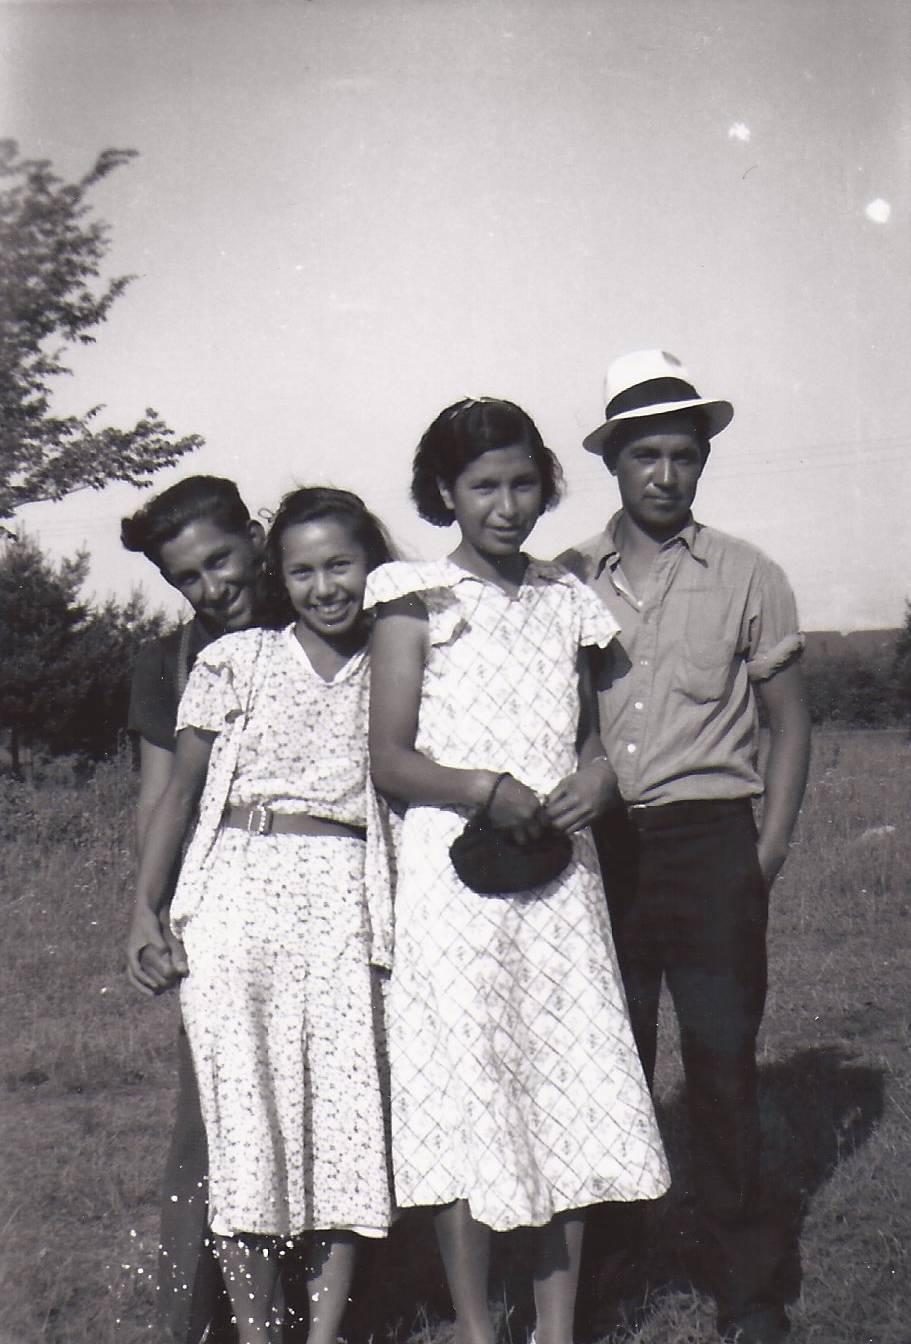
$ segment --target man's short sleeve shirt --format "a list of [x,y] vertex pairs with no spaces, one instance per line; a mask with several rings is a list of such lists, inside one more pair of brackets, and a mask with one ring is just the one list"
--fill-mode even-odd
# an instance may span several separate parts
[[762,794],[762,781],[757,768],[757,713],[752,684],[769,678],[798,654],[803,646],[793,593],[783,571],[754,546],[691,521],[656,556],[644,592],[635,597],[624,578],[616,538],[617,514],[601,535],[564,554],[561,559],[599,594],[622,628],[605,655],[598,679],[600,726],[604,746],[618,775],[622,795],[629,804],[656,805],[691,799],[729,799]]
[[[182,685],[199,652],[211,641],[201,622],[195,617],[187,629],[182,626],[144,645],[139,653],[132,678],[127,727],[130,732],[156,746],[173,752],[175,748],[175,726]],[[187,665],[182,674],[179,665],[184,649]]]

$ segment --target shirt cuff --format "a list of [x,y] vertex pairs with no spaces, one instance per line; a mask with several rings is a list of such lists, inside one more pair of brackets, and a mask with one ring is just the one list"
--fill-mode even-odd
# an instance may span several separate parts
[[752,682],[767,680],[802,653],[804,648],[805,640],[802,632],[796,632],[785,637],[770,649],[763,651],[747,664],[748,675]]

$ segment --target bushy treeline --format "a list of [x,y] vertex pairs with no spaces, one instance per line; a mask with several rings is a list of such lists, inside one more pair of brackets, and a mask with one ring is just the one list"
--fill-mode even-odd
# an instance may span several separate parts
[[[138,592],[122,605],[110,598],[99,607],[81,597],[89,562],[85,553],[55,565],[26,534],[0,545],[0,730],[5,730],[13,771],[20,772],[24,747],[97,759],[112,753],[124,740],[131,675],[140,644],[162,632],[167,622],[160,613],[150,613]],[[813,722],[855,727],[885,727],[911,722],[911,604],[903,628],[899,631],[892,657],[865,657],[852,648],[806,656],[804,666]]]
[[804,672],[809,695],[811,716],[814,723],[832,723],[850,727],[890,727],[908,723],[911,718],[911,604],[908,605],[904,627],[898,632],[893,653],[885,658],[865,657],[850,648],[830,654],[805,657]]
[[0,727],[7,732],[12,769],[19,774],[24,747],[42,748],[53,753],[77,753],[97,759],[116,749],[126,724],[131,673],[140,644],[164,630],[163,615],[149,612],[141,594],[135,594],[123,605],[110,598],[98,607],[80,596],[88,572],[88,556],[82,553],[55,566],[34,540],[22,534],[0,547]]
[[844,655],[826,663],[807,664],[805,671],[812,720],[815,724],[834,723],[849,727],[876,727],[893,726],[901,722],[905,711],[898,697],[890,670],[867,665],[856,656]]

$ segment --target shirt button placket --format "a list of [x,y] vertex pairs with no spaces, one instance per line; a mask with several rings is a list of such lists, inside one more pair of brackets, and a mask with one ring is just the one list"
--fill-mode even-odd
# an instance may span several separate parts
[[626,756],[630,769],[631,797],[637,794],[636,781],[641,772],[636,766],[642,760],[642,744],[646,727],[645,708],[652,698],[657,633],[655,615],[656,604],[653,594],[649,593],[643,603],[637,641],[637,666],[631,703],[631,713],[628,719],[629,736],[626,745]]

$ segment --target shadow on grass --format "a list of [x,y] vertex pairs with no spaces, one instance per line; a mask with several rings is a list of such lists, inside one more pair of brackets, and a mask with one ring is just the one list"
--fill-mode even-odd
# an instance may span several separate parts
[[[865,1144],[884,1111],[884,1071],[854,1056],[842,1045],[807,1047],[784,1059],[760,1065],[759,1086],[762,1139],[762,1201],[775,1221],[786,1227],[791,1250],[777,1282],[784,1301],[795,1300],[801,1287],[800,1233],[812,1197],[829,1179],[840,1164]],[[629,1244],[637,1245],[636,1231],[644,1227],[639,1254],[624,1255],[623,1225],[595,1216],[590,1221],[580,1299],[580,1337],[601,1338],[619,1328],[630,1329],[642,1320],[644,1301],[672,1290],[708,1292],[708,1282],[701,1262],[699,1228],[689,1183],[687,1110],[682,1087],[659,1112],[673,1178],[670,1195],[651,1206],[639,1206],[645,1215],[637,1230],[634,1213],[629,1223]]]
[[[782,1286],[789,1301],[800,1287],[799,1234],[811,1197],[843,1162],[866,1142],[884,1109],[884,1072],[854,1057],[842,1046],[803,1048],[785,1059],[760,1066],[760,1099],[763,1139],[763,1180],[767,1203],[779,1211],[792,1233],[794,1253]],[[642,1318],[645,1300],[676,1290],[706,1290],[699,1264],[696,1217],[688,1190],[686,1106],[679,1090],[661,1110],[661,1123],[675,1181],[667,1198],[650,1205],[612,1206],[610,1219],[590,1211],[580,1299],[580,1337],[602,1338],[616,1330],[621,1338]],[[354,1344],[370,1339],[402,1341],[451,1319],[452,1314],[429,1211],[407,1211],[386,1241],[368,1249],[362,1260],[346,1337]],[[503,1337],[522,1344],[535,1319],[530,1289],[531,1239],[526,1229],[493,1237],[491,1299],[504,1313]],[[635,1236],[636,1219],[642,1212],[645,1235]],[[631,1256],[625,1253],[638,1240],[641,1252]]]

